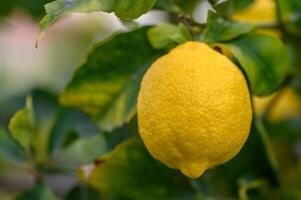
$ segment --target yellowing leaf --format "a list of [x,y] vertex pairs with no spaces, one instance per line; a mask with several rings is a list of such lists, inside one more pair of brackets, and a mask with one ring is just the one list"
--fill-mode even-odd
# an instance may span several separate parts
[[26,102],[26,107],[23,109],[17,112],[10,121],[9,125],[9,129],[12,137],[25,148],[27,149],[30,147],[32,138],[35,132],[34,114],[33,112],[32,101],[31,97],[27,97]]

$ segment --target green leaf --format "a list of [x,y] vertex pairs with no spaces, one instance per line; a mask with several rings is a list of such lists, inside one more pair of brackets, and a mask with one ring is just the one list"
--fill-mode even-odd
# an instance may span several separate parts
[[246,74],[250,84],[252,94],[258,96],[263,96],[268,95],[274,92],[280,86],[284,79],[286,75],[288,67],[288,61],[287,52],[285,47],[279,38],[273,36],[261,34],[250,34],[231,41],[223,43],[219,43],[219,45],[225,47],[230,50],[230,51],[238,61]]
[[155,5],[155,9],[158,9],[173,13],[179,13],[181,12],[181,8],[175,3],[175,0],[158,0]]
[[239,196],[241,200],[247,200],[249,199],[248,195],[248,191],[251,190],[261,187],[266,184],[266,180],[264,179],[254,179],[256,180],[250,179],[252,180],[246,179],[240,179],[238,185],[239,183]]
[[142,28],[135,31],[120,34],[109,40],[96,45],[84,64],[78,69],[70,83],[60,96],[60,102],[64,105],[77,107],[91,115],[100,127],[105,130],[111,130],[127,122],[133,117],[136,112],[136,102],[142,76],[148,67],[161,53],[152,49],[147,40],[146,33],[149,28]]
[[98,134],[99,131],[97,127],[91,120],[87,115],[74,109],[66,108],[62,108],[57,111],[53,126],[50,132],[48,152],[51,154],[55,151],[60,149],[60,148],[64,147],[65,140],[69,132],[70,133],[75,132],[77,135],[78,133],[80,137],[84,137],[91,136],[97,134]]
[[70,191],[68,193],[64,199],[65,200],[99,200],[100,198],[98,192],[93,189],[92,188],[85,185],[79,185],[75,187]]
[[148,31],[147,35],[150,42],[152,46],[156,49],[168,49],[168,50],[173,48],[179,44],[186,42],[186,41],[191,39],[191,35],[190,34],[184,25],[180,24],[181,25],[167,24],[162,24],[155,27],[150,28]]
[[62,144],[63,148],[65,148],[72,144],[74,142],[79,138],[79,136],[76,132],[71,130],[72,131],[70,131],[66,133],[64,138],[63,139]]
[[46,13],[45,17],[41,20],[40,24],[41,34],[50,26],[63,15],[69,13],[74,12],[87,13],[100,11],[109,12],[114,12],[119,17],[124,20],[129,20],[137,18],[151,9],[154,5],[156,0],[57,0],[45,5]]
[[32,142],[32,138],[34,135],[36,131],[35,123],[34,118],[34,113],[32,103],[32,99],[31,97],[27,97],[26,102],[26,107],[23,109],[17,112],[10,121],[9,126],[10,133],[13,139],[15,139],[20,145],[26,149],[29,149]]
[[17,9],[19,9],[21,8],[25,10],[35,17],[39,17],[44,14],[44,12],[43,5],[47,3],[52,0],[11,0],[7,0],[5,1],[1,1],[0,13],[0,17],[9,15],[12,12]]
[[82,167],[79,173],[81,180],[85,183],[98,190],[102,195],[104,199],[112,199],[151,200],[155,199],[162,200],[193,199],[194,194],[189,184],[188,179],[176,171],[168,168],[151,157],[140,140],[131,139],[122,143],[111,152],[96,160],[95,163],[89,166]]
[[278,2],[278,16],[285,28],[291,33],[300,37],[301,37],[301,1],[299,0],[277,0]]
[[89,163],[93,161],[94,159],[107,152],[107,148],[104,136],[101,134],[99,134],[94,136],[88,137],[82,137],[72,142],[69,146],[62,150],[54,152],[53,157],[54,160],[56,161],[55,164],[60,165],[56,167],[66,167],[74,169],[75,168],[81,165]]
[[50,190],[45,183],[39,182],[38,182],[30,189],[22,193],[15,198],[15,200],[58,200],[53,194]]
[[154,5],[156,1],[157,0],[116,0],[113,9],[116,15],[122,19],[128,20],[137,18],[151,9]]
[[217,16],[214,12],[210,11],[208,15],[208,18],[207,25],[202,36],[204,41],[211,42],[223,42],[231,40],[243,35],[247,34],[255,29],[255,25],[251,24],[245,23],[236,22],[227,20]]
[[242,10],[251,5],[254,1],[255,0],[227,0],[232,4],[234,12],[235,11]]
[[4,157],[6,161],[18,162],[23,161],[25,160],[25,156],[23,150],[14,140],[9,137],[9,135],[4,128],[0,127],[0,157]]

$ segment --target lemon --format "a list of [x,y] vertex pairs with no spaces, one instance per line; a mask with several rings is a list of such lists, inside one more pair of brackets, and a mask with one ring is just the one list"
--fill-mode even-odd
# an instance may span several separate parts
[[235,13],[232,17],[234,20],[243,22],[256,23],[271,23],[275,22],[277,18],[276,15],[276,4],[274,0],[255,0],[252,4],[245,9],[242,10]]
[[[269,121],[270,122],[275,123],[292,118],[299,117],[301,117],[301,97],[290,87],[286,87],[280,93],[278,92],[273,94],[266,97],[254,97],[254,111],[257,115],[261,115],[273,101],[275,101],[267,117]],[[276,96],[279,95],[279,97]],[[276,98],[276,100],[273,99]]]
[[252,110],[249,90],[245,78],[240,70],[225,56],[215,51],[206,44],[198,42],[186,42],[160,58],[153,63],[146,73],[141,84],[137,107],[139,132],[147,148],[152,156],[156,159],[164,163],[171,168],[180,169],[187,177],[196,178],[203,174],[205,170],[212,168],[229,160],[235,156],[240,150],[244,144],[249,134],[250,126],[252,119]]

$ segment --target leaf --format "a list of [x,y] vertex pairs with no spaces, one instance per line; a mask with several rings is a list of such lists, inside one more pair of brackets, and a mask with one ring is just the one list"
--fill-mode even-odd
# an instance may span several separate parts
[[158,0],[158,2],[157,0],[154,8],[157,9],[163,10],[168,12],[175,13],[179,13],[181,12],[181,8],[175,3],[175,0]]
[[202,36],[204,41],[211,42],[222,42],[231,40],[243,35],[247,34],[255,29],[255,25],[251,24],[245,23],[236,22],[227,20],[217,16],[214,12],[210,11],[209,12],[207,25]]
[[232,3],[233,9],[235,11],[242,10],[251,5],[251,3],[252,3],[256,0],[227,0]]
[[193,199],[194,194],[191,187],[189,185],[188,179],[176,171],[168,168],[152,158],[148,153],[143,144],[140,140],[130,139],[122,143],[109,153],[96,160],[94,164],[83,167],[79,172],[80,180],[98,190],[102,195],[104,199],[125,199],[138,200],[142,199],[147,200],[151,200],[155,199],[162,200],[166,200],[170,199],[174,200],[183,198]]
[[101,134],[99,134],[94,136],[88,137],[82,137],[74,141],[67,147],[62,150],[54,152],[53,157],[53,159],[57,162],[53,163],[59,165],[58,167],[62,167],[75,168],[81,165],[89,163],[93,161],[94,159],[107,152],[107,148],[104,136]]
[[79,135],[74,131],[70,131],[66,133],[64,138],[62,142],[62,147],[65,148],[72,144],[74,142],[78,139],[79,139]]
[[273,36],[254,33],[256,34],[250,34],[225,43],[219,43],[220,46],[225,47],[231,52],[238,61],[246,74],[250,84],[252,94],[258,96],[263,96],[268,95],[274,92],[280,86],[284,79],[286,75],[288,67],[288,63],[287,52],[285,47],[279,38]]
[[9,135],[4,128],[0,127],[0,157],[4,157],[6,161],[18,162],[23,161],[25,160],[25,156],[23,150],[14,140],[9,137]]
[[116,0],[113,9],[116,15],[122,19],[127,20],[133,19],[137,18],[151,9],[154,5],[156,1],[157,0]]
[[10,133],[13,139],[15,139],[20,145],[26,149],[30,149],[29,148],[31,144],[33,135],[34,135],[36,130],[35,126],[33,108],[32,103],[32,99],[31,97],[27,97],[26,102],[26,107],[15,114],[10,121],[9,126]]
[[150,28],[148,31],[147,35],[151,45],[156,49],[167,49],[169,50],[173,48],[179,44],[186,42],[187,40],[191,39],[191,35],[190,34],[184,25],[180,24],[181,25],[167,24],[162,24],[155,27]]
[[30,189],[18,195],[15,199],[16,200],[58,200],[53,194],[50,190],[45,183],[39,182],[38,182]]
[[85,185],[79,185],[75,187],[70,191],[68,193],[64,199],[65,200],[99,200],[100,198],[98,192],[91,188]]
[[256,180],[250,179],[252,180],[244,179],[240,179],[239,182],[239,196],[241,200],[247,200],[249,199],[248,195],[248,191],[254,189],[261,187],[266,184],[266,180],[262,179],[254,179]]
[[278,17],[280,18],[281,22],[286,29],[287,30],[291,33],[300,37],[301,37],[301,1],[299,0],[277,0],[278,4]]
[[151,9],[154,5],[156,0],[57,0],[45,5],[46,13],[45,17],[41,20],[40,24],[41,34],[57,20],[63,15],[69,13],[74,12],[87,13],[100,11],[109,12],[114,12],[119,17],[124,20],[129,20],[137,18]]
[[87,115],[74,109],[68,108],[61,108],[57,111],[56,116],[53,125],[52,129],[50,130],[49,143],[48,152],[51,154],[56,151],[57,151],[61,150],[59,149],[64,146],[64,142],[67,136],[66,135],[71,132],[76,132],[74,133],[79,134],[80,137],[84,137],[91,136],[97,134],[98,134],[99,131],[97,127],[90,119]]
[[79,108],[92,116],[99,126],[101,128],[105,130],[111,130],[127,122],[133,117],[136,112],[136,102],[141,79],[144,73],[152,61],[162,53],[154,50],[153,50],[147,40],[146,35],[148,28],[141,28],[135,31],[119,34],[112,39],[105,42],[100,43],[96,45],[84,64],[78,69],[70,83],[60,96],[60,102],[66,106],[73,106]]

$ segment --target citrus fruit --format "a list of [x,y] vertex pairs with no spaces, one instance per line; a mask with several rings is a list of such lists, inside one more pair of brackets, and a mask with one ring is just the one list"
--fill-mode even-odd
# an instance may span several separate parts
[[212,168],[229,160],[235,156],[240,150],[244,144],[248,136],[252,119],[252,110],[249,89],[243,73],[228,58],[214,50],[204,43],[198,42],[186,42],[171,51],[154,62],[146,73],[141,84],[137,107],[139,132],[147,148],[152,156],[172,168],[179,169],[187,176],[192,178],[196,178],[203,174],[206,169]]
[[232,17],[234,20],[243,22],[256,23],[272,23],[276,21],[276,5],[274,0],[255,0],[251,5],[242,10],[239,11],[235,13]]
[[280,122],[289,119],[294,118],[301,117],[301,99],[299,95],[298,95],[296,91],[290,87],[286,87],[281,91],[265,97],[254,97],[253,104],[254,102],[254,112],[258,115],[262,115],[271,103],[273,103],[273,105],[269,112],[268,116],[267,117],[268,121],[274,123]]

